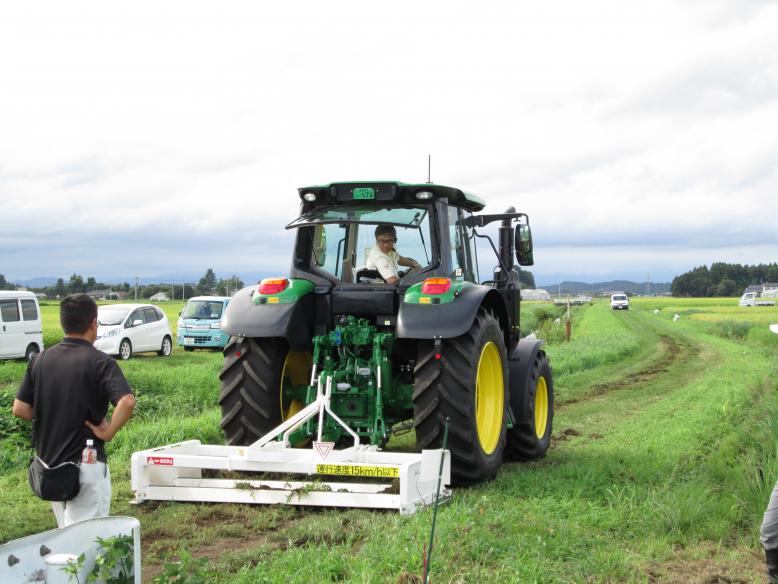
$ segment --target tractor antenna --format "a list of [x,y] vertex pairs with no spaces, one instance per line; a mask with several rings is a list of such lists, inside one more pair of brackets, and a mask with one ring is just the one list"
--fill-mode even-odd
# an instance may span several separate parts
[[431,184],[431,154],[428,154],[428,179],[427,183],[430,184]]

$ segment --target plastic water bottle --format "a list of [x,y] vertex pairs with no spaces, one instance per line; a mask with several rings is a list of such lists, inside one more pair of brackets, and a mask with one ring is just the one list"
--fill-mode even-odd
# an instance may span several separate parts
[[82,463],[87,464],[93,464],[97,462],[97,452],[93,445],[93,439],[86,439],[86,446],[82,452]]

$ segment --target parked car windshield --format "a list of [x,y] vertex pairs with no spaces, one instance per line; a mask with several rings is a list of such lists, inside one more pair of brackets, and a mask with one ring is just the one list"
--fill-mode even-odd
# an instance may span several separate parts
[[182,314],[182,318],[207,319],[217,319],[221,318],[224,305],[222,301],[213,301],[200,300],[196,301],[189,301]]
[[624,295],[615,295],[611,298],[616,301],[620,301],[627,300],[627,297]]
[[106,326],[121,324],[124,320],[129,312],[129,309],[125,307],[115,306],[111,306],[109,307],[100,307],[98,310],[98,324]]

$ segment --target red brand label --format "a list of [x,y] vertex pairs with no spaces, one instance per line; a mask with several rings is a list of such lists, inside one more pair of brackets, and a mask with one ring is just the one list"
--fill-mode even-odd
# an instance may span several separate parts
[[174,463],[174,459],[171,457],[162,457],[148,456],[147,459],[147,464],[155,465],[159,465],[172,466]]

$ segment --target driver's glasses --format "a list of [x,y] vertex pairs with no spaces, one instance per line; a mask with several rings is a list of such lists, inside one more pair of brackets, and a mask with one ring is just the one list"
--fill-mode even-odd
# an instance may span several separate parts
[[378,238],[377,241],[380,244],[394,244],[396,241],[396,239],[390,238]]

